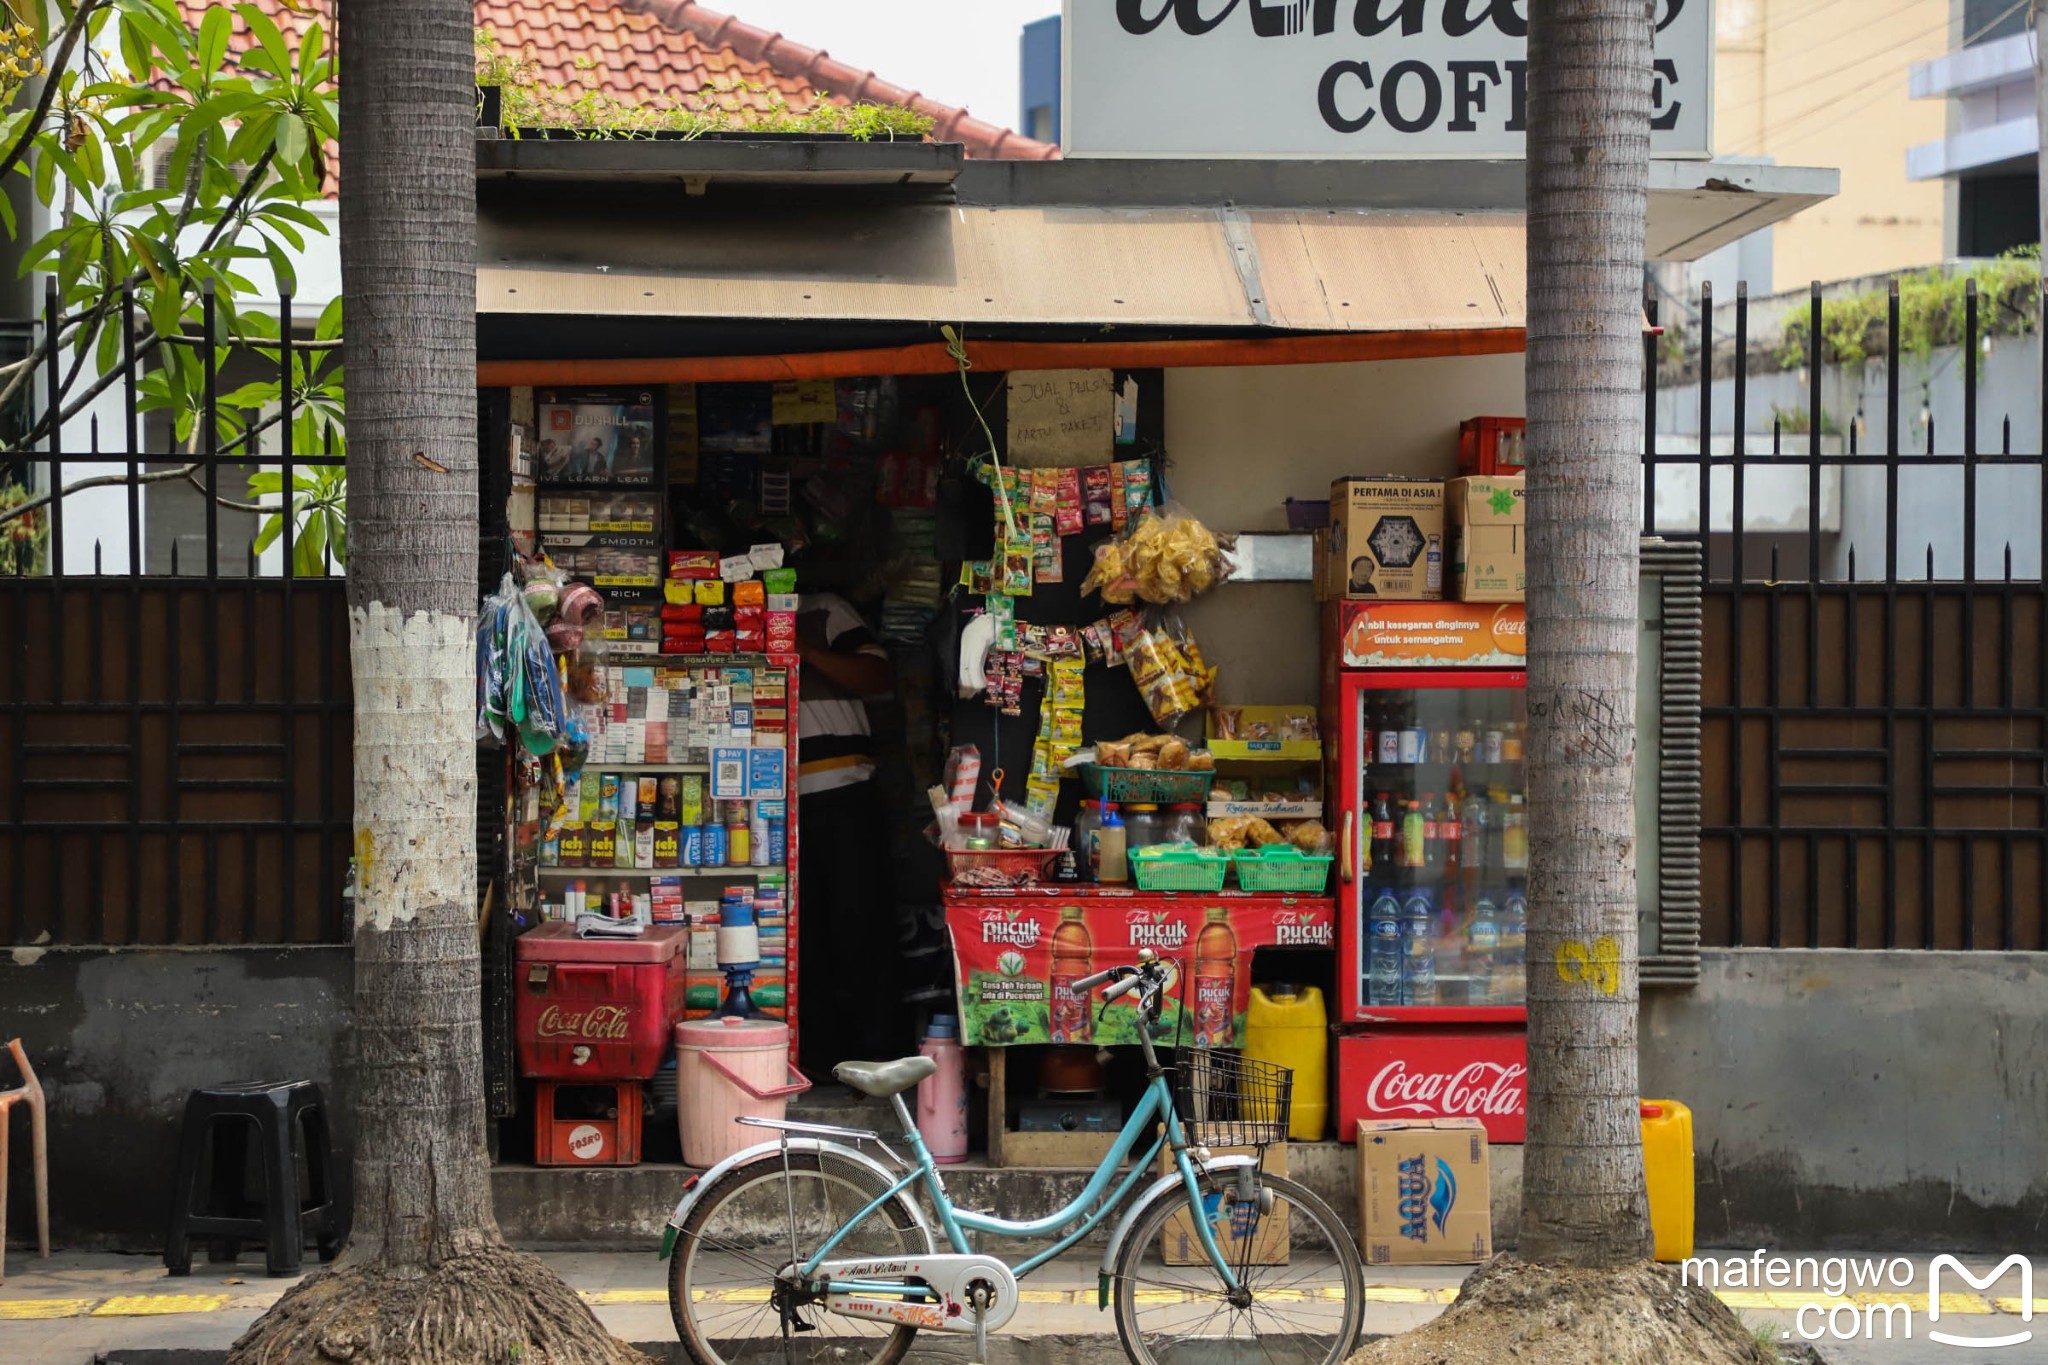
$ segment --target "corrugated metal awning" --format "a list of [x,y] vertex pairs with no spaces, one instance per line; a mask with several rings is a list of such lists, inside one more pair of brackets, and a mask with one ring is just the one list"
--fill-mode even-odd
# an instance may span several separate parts
[[1520,330],[1524,311],[1523,219],[1519,214],[1230,209],[965,206],[935,202],[868,204],[857,210],[791,203],[777,211],[705,197],[685,215],[615,215],[595,224],[566,193],[550,205],[528,205],[518,214],[488,214],[480,225],[479,314],[925,322],[982,325],[1261,329],[1321,333]]

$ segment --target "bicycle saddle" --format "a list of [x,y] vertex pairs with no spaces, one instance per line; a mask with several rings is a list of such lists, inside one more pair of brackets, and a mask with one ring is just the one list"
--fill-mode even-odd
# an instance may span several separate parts
[[881,1098],[892,1096],[908,1090],[936,1072],[938,1063],[933,1059],[922,1055],[888,1062],[844,1062],[835,1067],[833,1073],[838,1081],[870,1097]]

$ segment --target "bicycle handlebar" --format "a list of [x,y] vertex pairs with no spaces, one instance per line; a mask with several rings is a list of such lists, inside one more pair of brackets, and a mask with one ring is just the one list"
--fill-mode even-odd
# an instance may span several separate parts
[[1112,1002],[1139,988],[1142,983],[1142,978],[1134,973],[1106,988],[1102,995],[1103,1004]]
[[1071,989],[1077,994],[1090,991],[1116,978],[1119,972],[1128,969],[1108,968],[1073,981]]

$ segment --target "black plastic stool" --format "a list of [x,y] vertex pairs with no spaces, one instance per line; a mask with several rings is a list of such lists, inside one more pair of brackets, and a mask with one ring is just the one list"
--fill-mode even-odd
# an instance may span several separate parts
[[[234,1260],[244,1240],[264,1243],[268,1274],[287,1277],[300,1271],[304,1237],[315,1236],[321,1261],[333,1261],[346,1237],[345,1217],[334,1201],[328,1125],[319,1086],[306,1080],[270,1083],[242,1083],[191,1091],[186,1104],[164,1258],[169,1275],[189,1275],[193,1237],[209,1240],[209,1260]],[[252,1210],[244,1188],[251,1133],[256,1137],[263,1178],[260,1215]],[[299,1161],[304,1158],[308,1188],[299,1188]],[[207,1175],[205,1205],[199,1206],[203,1166]]]

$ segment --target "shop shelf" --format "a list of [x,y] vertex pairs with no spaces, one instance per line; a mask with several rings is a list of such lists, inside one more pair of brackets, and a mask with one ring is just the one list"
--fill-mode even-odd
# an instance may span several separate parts
[[1107,768],[1093,763],[1080,767],[1084,786],[1090,796],[1116,803],[1148,803],[1166,805],[1206,801],[1215,776],[1212,771],[1166,771],[1149,769]]
[[782,864],[750,865],[743,866],[683,866],[648,868],[626,868],[602,866],[571,867],[567,866],[544,866],[536,869],[540,876],[579,878],[590,880],[670,876],[723,879],[752,876],[785,871]]
[[1231,856],[1239,884],[1243,890],[1258,892],[1301,892],[1319,894],[1325,889],[1334,855],[1308,855],[1293,846],[1275,845],[1256,852],[1241,850]]
[[1221,890],[1229,865],[1229,856],[1220,850],[1200,849],[1189,846],[1155,845],[1133,851],[1129,856],[1132,873],[1142,891],[1183,891],[1212,892]]

